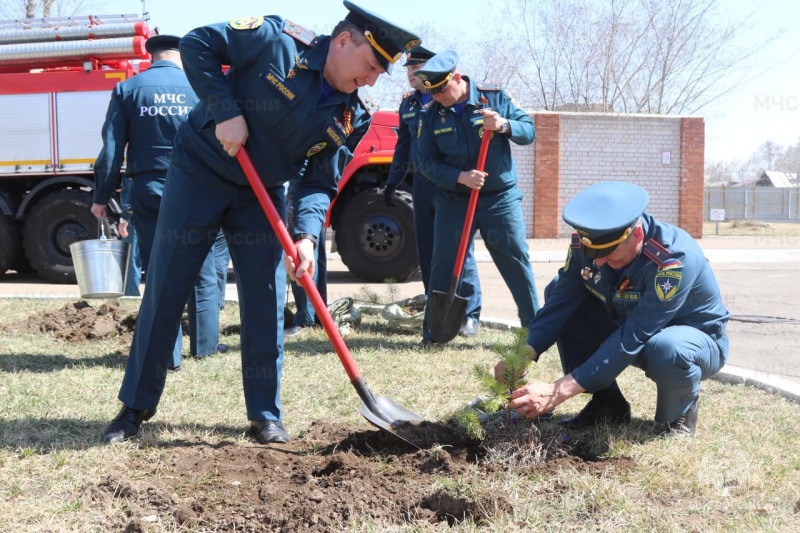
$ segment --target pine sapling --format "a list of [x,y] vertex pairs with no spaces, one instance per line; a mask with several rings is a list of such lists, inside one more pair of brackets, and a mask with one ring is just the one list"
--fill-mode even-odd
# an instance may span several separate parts
[[474,371],[476,376],[488,393],[461,410],[455,415],[455,419],[471,438],[482,440],[485,436],[485,432],[481,423],[481,413],[492,414],[505,407],[509,401],[511,391],[525,384],[525,378],[530,360],[530,350],[527,344],[527,328],[514,329],[514,337],[511,345],[494,344],[491,349],[501,356],[505,368],[502,382],[496,379],[493,372],[482,367],[476,365]]

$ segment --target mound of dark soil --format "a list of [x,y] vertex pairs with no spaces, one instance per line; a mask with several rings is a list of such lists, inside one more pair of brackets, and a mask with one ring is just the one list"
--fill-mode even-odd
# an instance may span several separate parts
[[98,306],[94,306],[82,300],[77,302],[66,304],[60,309],[34,314],[21,322],[3,327],[3,331],[22,333],[44,333],[51,334],[58,339],[74,342],[80,342],[114,336],[130,335],[135,325],[135,316],[123,309],[117,302],[110,300]]
[[[290,443],[281,445],[242,445],[227,441],[212,445],[199,438],[193,441],[167,443],[155,462],[152,453],[124,466],[119,472],[85,488],[82,496],[87,505],[101,512],[112,508],[125,509],[125,513],[110,517],[109,527],[129,531],[146,531],[152,522],[159,528],[262,532],[267,531],[339,531],[347,528],[348,523],[369,518],[386,526],[416,521],[453,524],[464,520],[485,521],[500,513],[513,513],[507,494],[489,491],[468,481],[459,482],[459,491],[445,489],[437,480],[458,476],[463,480],[488,480],[501,467],[482,460],[480,455],[461,445],[448,445],[419,450],[384,431],[363,431],[363,426],[340,426],[317,422]],[[582,468],[583,459],[572,457],[571,467]],[[554,473],[566,466],[560,459],[551,466]],[[613,469],[615,460],[608,460],[605,469]]]

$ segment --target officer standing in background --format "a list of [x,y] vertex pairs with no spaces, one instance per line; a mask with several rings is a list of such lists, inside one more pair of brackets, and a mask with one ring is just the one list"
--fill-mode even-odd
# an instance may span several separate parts
[[[480,230],[484,243],[516,302],[521,323],[526,325],[532,320],[539,308],[537,291],[528,253],[525,224],[521,206],[522,196],[510,149],[510,141],[524,146],[534,142],[535,134],[533,122],[496,83],[475,83],[457,71],[458,54],[448,50],[433,57],[416,74],[434,100],[423,110],[418,141],[419,169],[439,187],[435,202],[434,248],[429,295],[434,291],[448,292],[472,188],[480,190],[470,237],[472,242],[476,230]],[[483,134],[491,135],[484,172],[476,170],[479,148]],[[430,306],[426,306],[422,347],[432,344],[433,340],[428,329]]]
[[[398,187],[409,175],[413,176],[412,193],[414,216],[415,239],[424,289],[428,295],[434,243],[435,198],[438,191],[437,186],[420,172],[414,172],[418,165],[417,135],[420,129],[420,116],[423,106],[432,100],[431,96],[423,92],[423,83],[415,74],[435,53],[419,45],[408,53],[405,65],[409,84],[414,89],[412,93],[404,95],[399,107],[400,123],[397,142],[384,193],[385,203],[390,207],[397,207],[394,196]],[[480,286],[474,254],[474,243],[471,242],[466,254],[458,291],[459,295],[467,300],[466,316],[460,331],[461,335],[472,337],[477,334],[482,303]]]
[[[283,315],[287,270],[293,279],[315,271],[314,251],[330,201],[337,191],[337,182],[357,143],[368,129],[373,105],[360,88],[373,85],[405,52],[420,43],[416,36],[345,0],[348,15],[333,30],[331,36],[319,36],[278,16],[260,16],[202,27],[189,32],[179,43],[186,73],[200,99],[175,139],[143,301],[119,395],[123,407],[104,433],[105,442],[118,442],[136,435],[141,423],[155,415],[165,384],[169,350],[174,342],[182,307],[220,228],[224,230],[231,254],[239,292],[243,389],[248,419],[257,440],[262,443],[285,443],[291,439],[283,426],[280,393],[283,357]],[[299,174],[306,160],[308,164],[296,188],[294,240],[300,265],[286,257],[235,156],[244,143],[280,217],[286,218],[284,182]]]
[[[178,46],[180,38],[172,35],[157,35],[148,39],[144,45],[152,57],[152,64],[143,72],[117,85],[112,93],[102,133],[103,148],[94,166],[95,186],[91,211],[99,219],[106,218],[108,201],[117,184],[124,155],[126,159],[125,179],[129,179],[131,203],[142,265],[147,276],[156,233],[156,228],[173,141],[178,129],[198,100],[183,71]],[[205,260],[191,292],[183,302],[189,301],[190,353],[197,357],[206,357],[217,351],[219,336],[219,308],[214,254],[212,250]],[[181,366],[181,337],[179,334],[170,350],[172,354],[171,370]]]
[[[566,263],[545,290],[545,305],[529,326],[528,344],[534,361],[556,341],[565,376],[553,383],[532,382],[514,391],[509,407],[532,419],[582,392],[592,392],[592,398],[579,414],[561,422],[570,427],[587,427],[602,421],[625,422],[631,419],[631,410],[615,380],[629,365],[642,369],[657,386],[656,422],[663,424],[661,436],[678,437],[695,434],[700,381],[713,377],[726,363],[730,343],[725,328],[730,315],[723,303],[716,279],[698,244],[684,230],[659,221],[645,212],[649,199],[645,190],[631,183],[610,181],[592,185],[575,196],[564,209],[563,219],[576,230]],[[496,365],[495,375],[502,380],[504,364]]]

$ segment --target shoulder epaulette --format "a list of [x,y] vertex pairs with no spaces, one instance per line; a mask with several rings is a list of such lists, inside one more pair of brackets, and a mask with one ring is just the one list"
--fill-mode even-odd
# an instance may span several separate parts
[[571,248],[574,249],[579,249],[580,247],[580,239],[578,234],[574,232],[571,236]]
[[401,100],[404,100],[412,96],[413,96],[414,93],[412,92],[404,92],[402,96]]
[[316,44],[317,38],[316,34],[312,31],[289,20],[285,20],[283,30],[284,32],[303,44],[310,47]]
[[500,84],[494,83],[478,83],[477,85],[477,89],[483,91],[499,91],[501,88]]
[[670,262],[670,251],[660,243],[652,239],[648,239],[643,246],[642,253],[649,259],[661,268]]
[[371,116],[379,109],[379,105],[371,96],[365,87],[360,87],[357,92],[359,99],[367,113]]

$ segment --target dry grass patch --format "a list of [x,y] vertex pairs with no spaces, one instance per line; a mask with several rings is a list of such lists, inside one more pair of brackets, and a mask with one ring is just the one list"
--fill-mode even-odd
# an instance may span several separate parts
[[[699,531],[791,531],[800,529],[800,406],[753,388],[703,382],[698,437],[671,442],[654,438],[655,387],[635,368],[622,374],[619,385],[633,405],[633,423],[578,431],[564,430],[557,421],[579,410],[587,398],[577,398],[558,408],[553,419],[532,423],[501,412],[487,423],[487,438],[480,449],[457,449],[448,445],[418,451],[370,425],[357,413],[360,402],[323,332],[313,329],[287,340],[283,387],[285,424],[296,440],[285,446],[259,446],[247,438],[237,335],[224,336],[232,351],[201,361],[186,359],[181,373],[170,374],[157,417],[142,426],[139,438],[118,446],[103,446],[99,436],[120,405],[116,399],[128,347],[115,336],[75,343],[50,335],[1,331],[0,341],[0,529],[11,531],[178,531],[307,529],[313,531],[454,530]],[[473,376],[473,365],[492,366],[496,358],[491,345],[511,341],[511,333],[483,329],[475,340],[459,338],[441,349],[414,351],[418,336],[391,334],[378,317],[365,317],[363,327],[345,338],[370,388],[433,421],[443,419],[483,392]],[[0,300],[0,327],[64,306],[67,300]],[[533,378],[550,380],[560,375],[557,353],[553,348],[530,371]],[[223,310],[222,327],[238,324],[238,307],[234,303]],[[137,301],[119,303],[134,312]]]

